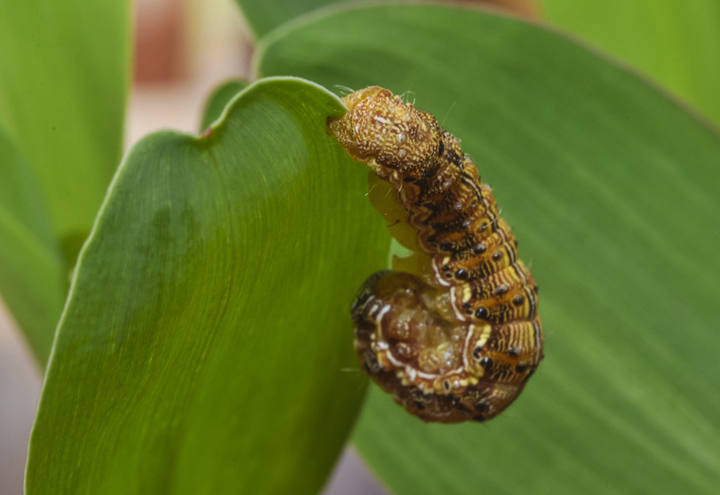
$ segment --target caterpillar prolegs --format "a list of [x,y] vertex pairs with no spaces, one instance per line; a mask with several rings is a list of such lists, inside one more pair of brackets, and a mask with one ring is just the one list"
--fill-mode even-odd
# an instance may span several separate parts
[[343,100],[349,110],[343,117],[329,120],[328,129],[350,155],[370,168],[370,200],[385,217],[392,235],[413,252],[409,257],[394,260],[393,270],[376,273],[365,282],[351,308],[355,329],[355,348],[365,369],[382,388],[393,395],[397,403],[424,420],[449,423],[470,420],[483,421],[498,415],[517,397],[543,357],[543,338],[541,322],[537,314],[538,288],[529,271],[517,255],[517,241],[500,214],[490,187],[482,182],[472,161],[461,149],[459,140],[439,126],[435,118],[380,87],[369,87],[348,95]]

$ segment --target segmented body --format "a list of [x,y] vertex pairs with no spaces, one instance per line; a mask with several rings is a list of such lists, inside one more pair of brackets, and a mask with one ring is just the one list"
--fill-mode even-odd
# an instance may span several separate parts
[[368,278],[352,306],[352,314],[355,325],[355,347],[366,371],[408,411],[428,421],[452,422],[490,419],[502,411],[517,397],[543,357],[543,338],[541,322],[537,312],[537,286],[526,266],[518,258],[517,241],[500,214],[490,187],[482,183],[472,160],[461,151],[459,140],[438,125],[435,118],[380,87],[370,87],[343,98],[350,111],[341,118],[329,121],[328,129],[353,157],[372,168],[370,195],[377,209],[387,218],[392,235],[414,252],[409,258],[396,259],[392,271],[382,271]]

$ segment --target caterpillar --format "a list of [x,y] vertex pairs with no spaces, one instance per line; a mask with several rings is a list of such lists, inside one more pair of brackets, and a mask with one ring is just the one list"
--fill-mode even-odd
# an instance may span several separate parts
[[538,310],[538,287],[525,264],[518,258],[517,242],[507,223],[501,217],[491,188],[482,182],[472,159],[461,150],[459,139],[439,126],[435,117],[414,107],[384,88],[373,86],[351,93],[342,99],[349,111],[341,117],[328,119],[328,131],[352,157],[370,168],[369,197],[374,206],[385,218],[392,236],[412,252],[408,257],[393,259],[393,270],[380,271],[369,277],[352,304],[355,349],[367,373],[406,410],[426,421],[453,423],[469,420],[482,421],[495,417],[515,400],[543,357],[543,332]]

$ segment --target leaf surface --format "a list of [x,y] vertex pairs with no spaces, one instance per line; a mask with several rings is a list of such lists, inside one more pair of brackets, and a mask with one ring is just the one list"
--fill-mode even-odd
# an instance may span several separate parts
[[496,493],[634,493],[686,491],[714,494],[720,481],[720,396],[716,393],[720,375],[718,318],[715,301],[720,293],[720,230],[717,223],[720,141],[716,133],[638,77],[556,34],[525,23],[476,10],[426,5],[397,5],[327,11],[278,30],[263,42],[256,63],[260,75],[295,74],[328,86],[343,85],[358,89],[375,83],[408,96],[462,140],[465,151],[472,155],[485,181],[493,187],[504,214],[520,241],[520,252],[540,284],[540,312],[545,324],[546,357],[518,401],[499,417],[485,424],[428,425],[407,414],[374,386],[353,437],[357,447],[385,483],[396,493],[474,493],[480,488]]
[[7,304],[41,365],[46,363],[67,288],[68,273],[74,266],[78,251],[88,233],[113,172],[119,161],[122,142],[123,116],[129,77],[129,3],[123,0],[96,2],[78,1],[27,0],[0,2],[0,162],[0,193],[4,194],[0,201],[0,295]]
[[230,100],[249,84],[247,81],[239,79],[231,79],[221,84],[213,90],[206,102],[200,127],[201,132],[210,127],[212,123],[220,117]]
[[[281,25],[316,9],[334,4],[353,2],[360,5],[363,0],[236,0],[243,12],[250,27],[259,39],[277,27]],[[536,8],[533,0],[463,0],[467,3],[487,4],[500,9],[511,11],[520,16],[536,17]],[[437,0],[438,3],[443,1],[451,3],[458,0]]]
[[[25,157],[39,184],[51,216],[53,230],[58,238],[73,243],[73,238],[87,234],[120,157],[122,142],[123,116],[129,79],[130,41],[129,21],[130,3],[124,0],[93,2],[81,0],[29,0],[25,1],[3,1],[0,6],[0,125]],[[74,262],[74,251],[68,264]]]
[[255,34],[259,38],[265,35],[276,27],[301,15],[323,6],[338,2],[345,2],[350,0],[235,0],[241,8],[250,28]]
[[715,125],[720,125],[720,69],[718,50],[720,43],[720,3],[716,0],[696,0],[685,2],[673,0],[638,0],[630,2],[622,0],[592,0],[580,2],[573,0],[539,0],[543,15],[550,22],[577,35],[631,65],[651,77],[714,121]]
[[219,122],[200,138],[167,131],[150,135],[134,146],[116,175],[81,257],[57,336],[32,437],[26,486],[28,494],[126,494],[317,493],[343,446],[365,391],[366,378],[358,369],[351,346],[350,300],[367,273],[384,265],[389,239],[366,200],[366,170],[351,161],[325,130],[327,116],[343,114],[344,108],[336,97],[313,83],[291,77],[259,81],[237,97]]
[[42,200],[40,189],[25,159],[15,145],[0,130],[0,293],[24,332],[29,345],[41,363],[46,363],[51,345],[52,333],[62,308],[67,286],[63,260],[55,241],[48,213]]

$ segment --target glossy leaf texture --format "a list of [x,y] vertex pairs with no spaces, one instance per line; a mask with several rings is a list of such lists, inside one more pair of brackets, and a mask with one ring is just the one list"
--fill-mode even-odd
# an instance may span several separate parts
[[345,109],[335,96],[313,83],[291,77],[258,81],[237,97],[219,122],[200,138],[168,131],[150,135],[134,146],[116,175],[79,262],[57,336],[30,445],[26,494],[128,494],[317,493],[342,448],[358,410],[367,384],[353,356],[349,304],[366,274],[383,266],[389,241],[366,199],[366,171],[350,160],[325,130],[327,116],[341,114]]
[[247,81],[239,79],[231,79],[219,85],[212,91],[205,104],[200,129],[201,132],[207,129],[221,116],[229,101],[249,84]]
[[279,30],[262,43],[256,64],[259,74],[297,74],[328,86],[343,85],[358,89],[375,83],[414,100],[417,106],[436,115],[443,126],[459,137],[493,191],[520,244],[520,252],[540,284],[540,309],[546,332],[546,357],[518,401],[498,418],[484,424],[441,425],[424,423],[408,414],[374,386],[353,437],[357,447],[380,477],[395,493],[474,493],[480,489],[494,493],[637,493],[687,491],[713,494],[720,482],[720,397],[717,393],[720,365],[715,354],[720,345],[719,318],[714,306],[720,291],[720,231],[717,227],[720,142],[719,135],[637,76],[557,34],[529,24],[477,10],[429,5],[397,5],[328,11]]
[[84,238],[91,226],[121,154],[124,109],[129,79],[129,23],[130,3],[124,0],[93,2],[74,0],[59,2],[51,0],[29,0],[20,2],[6,1],[0,3],[0,127],[4,129],[26,158],[39,184],[52,219],[53,232],[62,240],[80,236]]
[[696,0],[685,2],[674,0],[638,0],[630,2],[622,0],[588,0],[581,2],[573,0],[538,0],[544,18],[549,22],[579,36],[645,73],[714,121],[715,125],[720,125],[720,69],[718,50],[720,46],[720,3],[716,0]]
[[40,188],[25,158],[7,136],[0,131],[0,294],[13,313],[18,325],[23,328],[28,342],[40,361],[46,362],[51,347],[52,333],[62,308],[67,286],[67,279],[62,258],[56,243]]

